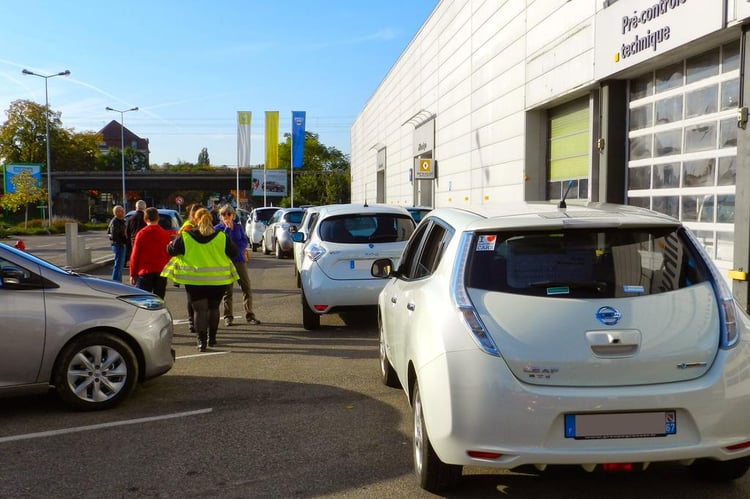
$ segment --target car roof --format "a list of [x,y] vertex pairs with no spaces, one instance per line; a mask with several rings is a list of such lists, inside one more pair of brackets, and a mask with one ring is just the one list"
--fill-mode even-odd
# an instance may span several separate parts
[[280,207],[257,207],[252,210],[253,211],[267,211],[265,210],[272,211],[270,210],[276,211],[282,208]]
[[680,222],[670,216],[642,208],[632,206],[603,203],[569,203],[567,208],[559,208],[558,203],[544,202],[523,202],[512,204],[483,205],[466,208],[438,208],[431,211],[425,218],[440,218],[458,230],[482,231],[499,227],[523,229],[534,228],[546,229],[584,227],[589,226],[593,227],[664,226],[679,226]]
[[[176,214],[180,215],[178,211],[173,209],[167,209],[159,208],[157,209],[159,214]],[[137,210],[129,210],[131,211],[127,212],[126,217],[131,216],[136,213]]]
[[375,203],[377,204],[348,203],[350,204],[338,204],[321,206],[319,211],[320,213],[319,218],[321,219],[329,216],[353,214],[359,214],[371,212],[378,213],[388,213],[405,215],[410,217],[411,216],[407,210],[400,206]]

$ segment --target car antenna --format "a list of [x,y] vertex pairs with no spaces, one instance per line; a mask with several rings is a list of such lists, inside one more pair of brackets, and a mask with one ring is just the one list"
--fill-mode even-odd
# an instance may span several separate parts
[[573,184],[573,180],[572,179],[568,181],[568,183],[567,188],[561,200],[558,205],[558,208],[562,210],[567,208],[566,199],[569,192]]

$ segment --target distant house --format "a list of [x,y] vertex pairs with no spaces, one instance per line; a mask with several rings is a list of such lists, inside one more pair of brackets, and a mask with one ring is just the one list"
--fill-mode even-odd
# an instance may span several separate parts
[[122,127],[118,121],[112,120],[103,128],[99,132],[103,138],[103,143],[99,146],[104,155],[111,148],[119,150],[124,142],[124,148],[130,147],[133,148],[138,152],[145,155],[147,166],[149,163],[149,140],[139,137],[133,133],[126,127]]

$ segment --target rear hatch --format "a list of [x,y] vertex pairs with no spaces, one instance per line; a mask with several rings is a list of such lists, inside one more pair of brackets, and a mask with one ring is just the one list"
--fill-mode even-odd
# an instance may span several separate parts
[[509,367],[518,379],[531,384],[566,386],[614,386],[675,382],[700,377],[710,368],[719,347],[720,321],[717,300],[707,271],[700,258],[677,228],[577,229],[511,233],[497,232],[478,235],[471,248],[466,283],[471,300]]
[[326,252],[325,256],[315,261],[326,275],[333,280],[376,279],[371,274],[370,269],[374,260],[381,258],[389,258],[397,264],[406,243],[414,229],[415,224],[409,215],[375,213],[371,212],[330,217],[320,221],[317,229],[321,240],[320,245]]

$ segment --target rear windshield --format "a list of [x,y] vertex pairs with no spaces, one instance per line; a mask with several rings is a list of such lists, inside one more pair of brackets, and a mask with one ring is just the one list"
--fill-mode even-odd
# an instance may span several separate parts
[[407,241],[414,230],[415,224],[412,218],[406,215],[386,214],[357,214],[326,218],[320,222],[319,233],[322,240],[337,243],[385,243]]
[[254,212],[254,217],[256,221],[258,221],[265,222],[269,220],[277,210],[258,210]]
[[501,232],[478,234],[471,244],[466,286],[494,291],[537,296],[574,297],[621,297],[656,294],[687,287],[705,281],[708,273],[680,230],[668,229],[566,230],[562,231],[513,233]]
[[293,212],[289,212],[284,214],[283,218],[286,222],[294,224],[299,224],[301,221],[304,214],[304,211],[297,211]]

